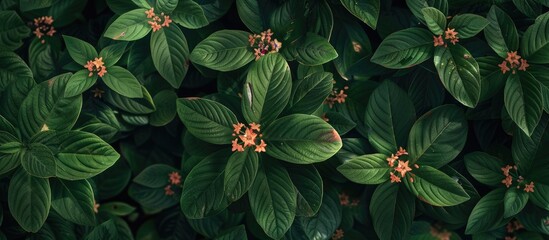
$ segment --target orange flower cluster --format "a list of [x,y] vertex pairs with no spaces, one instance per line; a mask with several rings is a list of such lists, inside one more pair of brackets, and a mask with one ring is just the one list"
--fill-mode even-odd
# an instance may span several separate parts
[[[50,36],[51,38],[56,31],[52,24],[54,20],[51,16],[41,16],[43,17],[35,18],[34,21],[34,26],[36,27],[34,31],[33,32],[38,39],[40,39],[45,35]],[[42,45],[43,43],[44,45],[45,41],[43,38],[41,41]]]
[[170,196],[174,195],[175,193],[172,189],[172,185],[176,185],[176,186],[181,184],[181,176],[179,172],[178,172],[175,171],[168,174],[169,179],[168,180],[169,184],[165,186],[164,191],[165,191],[165,195]]
[[517,51],[507,52],[507,56],[505,59],[502,63],[498,65],[503,74],[504,74],[508,71],[512,71],[512,74],[516,74],[516,69],[523,71],[526,71],[526,68],[530,66],[525,59],[521,59],[521,56],[517,54]]
[[[458,32],[456,32],[454,28],[450,29],[451,28],[447,28],[447,30],[445,30],[445,35],[444,39],[448,40],[454,45],[458,42],[459,42]],[[440,46],[448,47],[447,46],[447,45],[444,40],[443,41],[442,35],[437,36],[433,36],[433,40],[434,44],[435,47]]]
[[273,31],[272,33],[270,28],[265,31],[260,34],[249,35],[249,39],[250,46],[255,49],[254,50],[255,60],[257,60],[262,56],[270,52],[278,52],[280,49],[282,45],[283,44],[276,39],[272,39]]
[[[390,172],[390,177],[391,183],[398,182],[396,183],[401,182],[401,178],[405,176],[407,172],[413,171],[412,170],[409,165],[409,161],[405,161],[399,160],[400,157],[404,155],[408,155],[408,153],[405,148],[400,147],[397,151],[396,154],[391,154],[391,156],[387,158],[386,159],[388,163],[389,167],[393,168],[393,171]],[[410,178],[410,182],[414,182],[413,175]],[[416,164],[414,164],[415,169],[420,167]],[[398,161],[398,164],[395,168],[395,162]],[[400,176],[397,176],[399,172]],[[396,172],[397,174],[394,173]]]
[[98,72],[98,76],[103,77],[106,72],[107,74],[106,66],[105,68],[104,63],[102,57],[98,57],[100,58],[95,58],[92,62],[92,60],[87,61],[87,64],[83,66],[88,69],[89,73],[89,75],[87,76],[91,77],[92,76],[94,71]]
[[330,96],[328,96],[324,102],[324,104],[328,104],[331,109],[335,103],[340,103],[338,104],[344,103],[347,96],[348,96],[345,92],[346,89],[347,91],[349,87],[347,86],[346,85],[343,89],[339,90],[338,88],[334,88],[331,93]]
[[[233,132],[233,136],[239,136],[232,141],[232,151],[243,152],[246,147],[255,146],[255,152],[266,152],[265,148],[267,145],[263,140],[257,137],[262,137],[262,134],[260,134],[260,124],[252,123],[249,124],[249,127],[247,127],[242,123],[233,124],[234,129]],[[241,143],[239,143],[239,139]]]
[[357,199],[355,199],[351,201],[350,202],[349,197],[346,193],[343,193],[339,194],[340,205],[343,206],[354,207],[358,206],[358,205],[360,201]]
[[506,231],[507,229],[508,236],[505,237],[505,240],[516,240],[517,238],[518,237],[514,236],[516,231],[523,229],[525,227],[517,220],[516,220],[509,222],[506,226]]
[[334,240],[339,240],[343,238],[344,236],[344,231],[341,229],[337,229],[334,234],[333,234],[331,239]]
[[445,229],[441,229],[440,227],[431,226],[431,228],[430,232],[433,237],[439,240],[450,240],[452,235],[452,233]]
[[[514,172],[518,171],[516,166],[507,165],[501,168],[501,169],[505,178],[500,182],[502,183],[508,188],[512,186],[513,182],[513,178],[510,173],[511,168],[512,169],[516,171]],[[529,184],[523,183],[524,182],[524,178],[522,176],[518,176],[517,180],[518,186],[517,184],[517,189],[520,189],[521,185],[521,183],[524,187],[524,191],[527,192],[534,192],[534,182],[531,181]]]
[[[163,11],[158,17],[154,12],[154,8],[152,8],[144,12],[148,16],[146,17],[150,19],[153,21],[148,21],[148,22],[153,30],[153,32],[155,32],[159,30],[163,27],[169,27],[169,25],[172,21],[169,16],[164,14]],[[162,21],[162,16],[164,19],[163,23]]]

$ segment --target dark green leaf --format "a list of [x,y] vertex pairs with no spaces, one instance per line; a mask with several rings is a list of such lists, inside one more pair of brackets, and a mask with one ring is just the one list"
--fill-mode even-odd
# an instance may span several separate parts
[[403,180],[407,188],[422,201],[435,206],[453,206],[464,202],[470,199],[470,197],[461,186],[461,185],[452,178],[437,169],[427,165],[420,166],[420,167],[412,171],[412,176],[408,178],[407,174]]
[[286,167],[294,185],[297,191],[297,199],[296,216],[311,217],[317,214],[323,200],[323,181],[321,176],[317,170],[313,165],[307,165],[299,166],[293,165],[290,167]]
[[103,82],[112,90],[123,96],[130,98],[140,98],[144,96],[141,90],[141,85],[132,73],[125,69],[121,67],[117,66],[113,66],[108,68],[108,72],[102,77]]
[[475,14],[465,13],[467,14],[459,14],[452,18],[447,27],[451,29],[453,28],[458,34],[457,36],[461,39],[471,38],[483,30],[490,22],[483,17]]
[[542,101],[543,98],[540,85],[530,73],[526,72],[518,74],[510,74],[505,87],[504,98],[505,107],[511,118],[526,135],[531,136],[533,133],[541,117],[543,110]]
[[363,184],[381,184],[389,179],[389,174],[392,170],[389,166],[386,160],[387,156],[384,154],[370,154],[351,158],[345,161],[342,165],[336,169],[341,173],[348,179],[356,183]]
[[504,206],[505,188],[499,188],[492,191],[483,197],[477,204],[474,208],[469,217],[466,229],[466,234],[473,234],[477,233],[486,232],[497,228],[505,224],[508,220],[503,218],[504,210]]
[[64,97],[68,98],[72,97],[77,96],[88,90],[90,88],[96,83],[98,76],[95,74],[89,77],[89,71],[86,69],[82,69],[71,76],[66,85],[64,93]]
[[448,8],[449,8],[447,0],[406,0],[406,3],[408,7],[412,12],[420,21],[424,21],[423,15],[422,13],[422,9],[428,7],[433,7],[441,11],[444,15],[448,15]]
[[387,68],[396,69],[408,68],[421,63],[432,57],[433,53],[433,36],[428,30],[419,28],[411,28],[403,30],[391,34],[384,39],[376,50],[371,59],[371,61]]
[[110,24],[104,34],[104,36],[115,40],[132,41],[140,39],[144,37],[151,31],[151,27],[148,23],[149,20],[145,12],[147,9],[140,8],[125,13],[118,17],[115,21]]
[[215,240],[244,240],[248,239],[247,236],[246,232],[245,227],[244,225],[237,225],[239,226],[228,229],[222,234],[221,235],[216,237]]
[[[100,53],[99,52],[99,57],[102,57],[104,62],[104,66],[108,67],[112,66],[118,62],[125,52],[127,44],[127,42],[120,42],[108,46],[102,49]],[[109,72],[110,74],[111,70],[109,67]]]
[[151,188],[162,188],[170,183],[170,173],[174,172],[179,173],[179,171],[173,167],[165,164],[154,164],[146,168],[133,179],[133,182],[137,183],[144,186]]
[[64,218],[77,224],[91,226],[95,225],[94,198],[93,188],[87,180],[68,181],[57,179],[52,179],[51,187],[52,195],[52,208]]
[[[337,58],[338,54],[334,48],[327,39],[316,34],[309,32],[294,45],[290,45],[288,42],[288,50],[293,57],[301,64],[309,66],[321,65],[326,63]],[[287,45],[283,45],[284,48]]]
[[141,90],[144,98],[134,99],[125,97],[107,89],[104,97],[105,101],[124,111],[134,114],[146,114],[151,113],[155,111],[155,105],[149,93],[146,88],[142,85]]
[[536,18],[535,23],[528,28],[524,34],[521,43],[521,47],[520,49],[523,55],[524,59],[528,59],[528,62],[535,63],[544,64],[549,63],[549,30],[547,30],[549,26],[549,12]]
[[332,90],[333,85],[332,81],[334,76],[330,73],[324,72],[316,72],[296,81],[293,85],[293,87],[288,106],[287,112],[310,114],[318,109]]
[[158,106],[155,112],[150,115],[150,124],[153,126],[162,126],[166,125],[172,121],[175,117],[177,113],[176,102],[177,98],[177,94],[172,90],[163,90],[155,95],[153,99],[156,105]]
[[190,60],[194,63],[216,70],[225,72],[235,70],[242,67],[250,62],[254,59],[254,55],[248,41],[248,32],[237,30],[222,30],[212,34],[198,44],[191,53]]
[[5,51],[0,51],[0,91],[3,91],[7,86],[9,84],[14,81],[18,80],[22,78],[34,78],[31,70],[21,58],[16,53]]
[[99,56],[95,48],[90,44],[85,41],[79,39],[74,37],[64,35],[63,38],[69,54],[73,60],[81,66],[85,66],[87,63],[87,61],[92,61]]
[[31,175],[36,177],[47,178],[56,176],[56,160],[51,150],[46,146],[42,144],[38,143],[33,143],[24,151],[22,156],[21,163],[22,167]]
[[228,160],[225,170],[224,175],[224,189],[225,193],[229,200],[234,202],[242,197],[246,193],[253,183],[255,179],[258,169],[259,161],[258,154],[251,149],[253,148],[247,148],[242,152],[234,152]]
[[[446,16],[441,11],[436,8],[432,7],[422,8],[421,11],[423,14],[424,19],[432,33],[436,35],[442,35],[446,29]],[[461,36],[461,31],[460,34]]]
[[479,182],[491,186],[501,186],[502,182],[501,182],[505,177],[501,169],[505,165],[503,161],[495,157],[483,152],[473,152],[465,155],[465,164],[469,173]]
[[0,11],[0,21],[3,23],[0,26],[0,50],[13,51],[17,49],[23,45],[23,39],[27,37],[30,33],[29,29],[15,11]]
[[387,181],[376,188],[372,196],[369,208],[374,229],[380,239],[404,239],[411,227],[415,212],[415,202],[413,196],[398,184],[394,184]]
[[525,206],[528,201],[529,197],[529,194],[525,192],[522,189],[518,189],[513,187],[508,189],[505,193],[504,200],[504,218],[507,218],[512,217],[519,213]]
[[176,26],[166,28],[163,28],[157,31],[152,34],[150,44],[152,59],[155,67],[163,78],[167,80],[173,88],[179,88],[187,72],[189,52],[186,39],[182,31]]
[[320,236],[329,236],[340,226],[342,215],[342,211],[337,192],[335,189],[331,189],[326,192],[326,194],[322,200],[322,204],[319,209],[317,214],[313,217],[303,217],[297,218],[301,223],[303,229],[308,239],[316,239]]
[[186,28],[195,29],[203,27],[209,24],[209,22],[205,15],[204,11],[200,5],[192,0],[180,0],[175,10],[171,14],[173,21],[181,25]]
[[380,0],[363,1],[345,0],[341,0],[341,2],[346,9],[352,14],[358,18],[372,28],[376,29],[377,24],[380,11]]
[[107,203],[102,203],[99,208],[100,213],[101,212],[105,212],[118,216],[127,216],[134,212],[136,208],[126,203],[122,202],[109,202]]
[[517,51],[519,47],[519,38],[517,30],[513,22],[512,18],[508,15],[501,9],[494,5],[490,10],[487,15],[487,19],[489,23],[486,27],[484,32],[487,42],[494,51],[501,57],[506,58],[508,52]]

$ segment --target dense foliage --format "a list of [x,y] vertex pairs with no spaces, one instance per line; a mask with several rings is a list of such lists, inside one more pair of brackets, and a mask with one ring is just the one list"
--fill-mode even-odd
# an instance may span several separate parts
[[0,0],[0,222],[0,239],[417,239],[549,239],[549,10],[548,0],[179,0]]

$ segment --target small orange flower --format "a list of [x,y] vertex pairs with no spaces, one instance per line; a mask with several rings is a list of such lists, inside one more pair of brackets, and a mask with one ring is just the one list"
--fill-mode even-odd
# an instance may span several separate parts
[[442,37],[442,35],[437,36],[439,37],[433,36],[434,47],[441,46],[445,45],[444,44],[444,41]]
[[283,44],[276,39],[272,39],[273,32],[269,29],[265,31],[258,34],[249,35],[248,39],[248,43],[249,41],[251,47],[254,48],[254,53],[256,61],[257,60],[261,57],[270,52],[278,52],[280,49],[282,45]]
[[505,176],[509,176],[509,170],[513,168],[511,165],[506,165],[506,166],[501,168],[502,172],[503,170],[503,175]]
[[445,32],[445,39],[450,40],[451,43],[455,45],[458,41],[459,42],[458,32],[455,31],[455,29],[446,28],[448,29]]
[[93,64],[94,64],[96,68],[99,68],[103,67],[104,63],[102,59],[102,57],[98,57],[100,58],[95,58],[94,62],[93,60]]
[[245,126],[244,125],[243,123],[236,123],[238,124],[233,124],[233,128],[234,128],[233,130],[235,134],[240,134],[241,129]]
[[402,177],[404,177],[406,173],[412,170],[408,165],[409,163],[409,161],[404,162],[404,161],[399,160],[398,162],[398,166],[394,170],[400,173]]
[[[39,39],[40,39],[45,35],[52,37],[56,31],[52,24],[54,21],[52,17],[50,16],[41,16],[43,17],[35,18],[34,21],[34,26],[36,27],[34,31],[33,32],[35,36]],[[44,45],[45,41],[43,38],[40,42]]]
[[94,200],[93,209],[94,213],[98,213],[99,208],[100,206],[100,204],[96,202],[95,198]]
[[394,162],[397,160],[398,160],[399,157],[394,155],[395,154],[391,154],[391,157],[386,158],[386,160],[387,160],[390,167],[393,167],[394,166]]
[[349,205],[349,196],[343,192],[344,193],[339,194],[340,205],[345,206]]
[[106,67],[102,67],[100,71],[98,72],[98,76],[103,77],[105,73],[107,73]]
[[253,146],[255,145],[255,139],[257,136],[257,134],[253,132],[254,131],[249,128],[247,128],[244,135],[241,135],[239,136],[240,138],[244,143],[244,147]]
[[507,66],[507,62],[505,61],[504,61],[500,64],[497,65],[500,67],[500,68],[503,74],[507,73],[505,72],[512,70]]
[[175,194],[175,192],[171,189],[171,185],[167,185],[164,189],[165,193],[166,196],[170,196]]
[[507,52],[507,58],[504,60],[506,60],[512,65],[510,66],[518,65],[519,63],[519,59],[521,59],[521,56],[517,54],[517,51]]
[[266,152],[265,146],[266,148],[267,144],[263,141],[265,140],[261,140],[260,144],[258,145],[256,145],[255,151],[258,152]]
[[168,15],[165,15],[164,17],[164,21],[161,26],[164,27],[169,27],[169,25],[172,21]]
[[156,22],[150,21],[147,22],[150,24],[153,31],[154,32],[155,32],[161,29],[162,27],[161,25]]
[[341,229],[337,229],[333,235],[331,239],[334,240],[339,240],[343,238],[344,236],[344,231]]
[[44,35],[40,30],[39,28],[36,28],[33,32],[37,38],[40,38],[38,39],[42,38],[43,34]]
[[344,90],[340,90],[340,91],[336,96],[335,100],[339,103],[342,104],[340,103],[344,103],[347,96],[347,94],[345,94]]
[[399,147],[399,149],[396,154],[396,156],[408,155],[408,152],[406,151],[407,150],[401,147]]
[[505,179],[500,182],[503,183],[508,189],[512,184],[512,180],[513,180],[512,176],[508,175]]
[[401,182],[401,181],[400,177],[399,177],[392,172],[390,172],[390,177],[391,183],[398,182],[396,183],[400,182]]
[[151,8],[151,9],[145,11],[145,12],[147,16],[147,18],[153,18],[155,16],[154,9],[155,8]]
[[[233,124],[233,135],[238,137],[232,141],[232,152],[237,151],[242,152],[247,147],[255,146],[255,152],[266,152],[265,146],[266,148],[267,144],[261,139],[262,135],[260,132],[260,124],[255,123],[251,122],[248,127],[241,123]],[[239,139],[241,142],[243,143],[239,143]],[[242,134],[243,127],[244,130]]]
[[238,142],[238,137],[236,140],[235,138],[232,142],[232,151],[235,152],[233,151],[243,152],[244,150],[242,146],[242,144],[241,146]]
[[526,68],[530,66],[527,62],[528,61],[524,59],[520,59],[521,63],[520,64],[520,68],[519,66],[518,70],[526,71]]
[[530,184],[526,184],[524,190],[526,192],[534,192],[534,182],[530,182]]
[[261,131],[260,130],[260,126],[262,125],[258,124],[257,124],[253,122],[249,124],[251,130]]
[[174,172],[169,173],[169,182],[174,185],[177,185],[181,183],[181,174],[180,176],[179,172],[174,171]]

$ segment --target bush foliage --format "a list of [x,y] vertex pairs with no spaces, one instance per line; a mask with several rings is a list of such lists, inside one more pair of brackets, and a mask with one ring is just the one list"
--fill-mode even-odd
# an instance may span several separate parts
[[0,0],[0,239],[416,239],[549,239],[549,1],[545,0],[383,0]]

